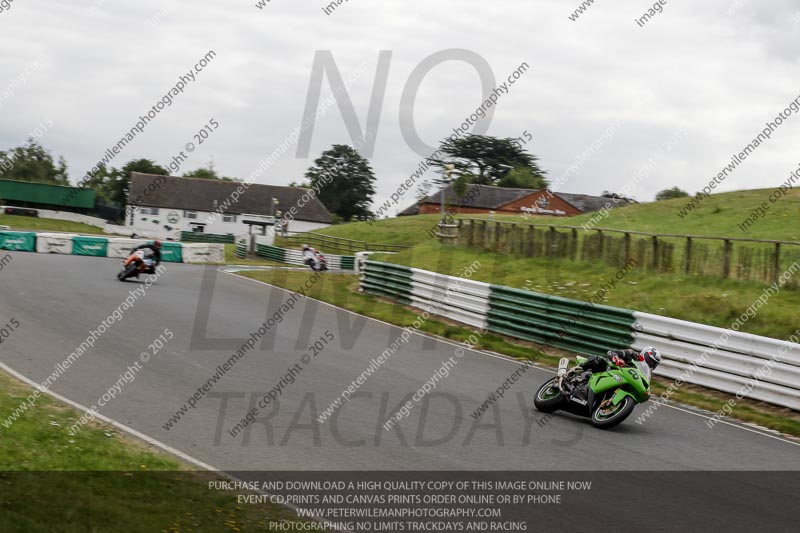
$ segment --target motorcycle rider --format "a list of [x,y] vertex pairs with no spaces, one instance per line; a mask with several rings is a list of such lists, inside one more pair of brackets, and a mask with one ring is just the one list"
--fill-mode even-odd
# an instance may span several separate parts
[[152,274],[155,273],[155,268],[161,263],[161,241],[156,239],[151,243],[147,243],[139,246],[133,249],[132,252],[140,250],[144,250],[144,261],[147,268],[144,273]]
[[314,252],[313,248],[310,248],[306,243],[302,247],[302,257],[303,263],[312,268],[313,269],[316,261]]
[[325,258],[323,254],[318,250],[312,249],[314,253],[314,269],[318,271],[323,270],[327,270],[327,263]]
[[629,366],[635,360],[646,363],[652,372],[660,363],[662,359],[659,350],[651,346],[647,346],[638,352],[632,349],[610,350],[604,355],[596,355],[589,357],[587,361],[575,367],[561,377],[559,385],[569,376],[570,381],[574,380],[573,392],[583,398],[587,396],[589,379],[593,373],[606,371],[611,363],[619,367]]

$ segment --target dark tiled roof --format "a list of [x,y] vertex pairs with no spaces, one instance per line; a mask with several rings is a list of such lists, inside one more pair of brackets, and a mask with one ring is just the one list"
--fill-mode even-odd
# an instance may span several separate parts
[[[537,190],[514,188],[505,188],[472,184],[468,189],[460,204],[451,184],[446,188],[445,197],[448,205],[456,205],[493,210],[498,209],[512,202],[537,192]],[[607,202],[610,207],[622,207],[632,203],[627,200],[588,195],[556,192],[552,193],[572,205],[581,212],[589,212],[598,211],[606,207]],[[414,204],[400,212],[398,216],[418,215],[419,211],[419,204]],[[428,203],[439,204],[441,200],[441,190],[424,199],[421,203]]]
[[403,210],[398,213],[398,216],[411,216],[418,215],[419,213],[419,203],[416,203]]
[[[148,174],[132,173],[129,196],[129,201],[141,196],[141,206],[169,208],[213,212],[231,196],[242,183],[211,179],[188,178],[169,176],[157,176]],[[300,199],[308,189],[292,187],[252,184],[241,195],[238,202],[231,202],[225,212],[233,214],[252,214],[268,216],[272,214],[272,198],[279,199],[278,210],[286,212],[293,206],[297,206],[297,214],[294,218],[298,220],[330,224],[332,222],[330,213],[317,198],[313,197],[302,207],[298,206]],[[154,190],[147,191],[148,186]]]
[[631,203],[627,200],[588,195],[556,192],[554,194],[575,207],[582,212],[593,212],[606,208],[606,204],[609,204],[609,208],[614,207],[623,207]]
[[[445,194],[446,202],[450,205],[459,205],[463,207],[468,207],[490,209],[497,209],[507,204],[536,192],[535,190],[516,188],[508,188],[471,184],[462,199],[458,198],[451,185],[447,186]],[[436,193],[426,198],[423,203],[435,203],[437,204],[441,202],[441,190]]]

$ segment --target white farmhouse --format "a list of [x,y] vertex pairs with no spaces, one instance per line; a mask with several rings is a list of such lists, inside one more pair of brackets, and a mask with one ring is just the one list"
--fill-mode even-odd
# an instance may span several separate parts
[[[126,230],[144,237],[150,237],[180,239],[180,231],[188,231],[237,236],[249,233],[250,227],[244,222],[248,220],[271,221],[273,216],[279,217],[282,213],[289,221],[288,231],[293,233],[317,230],[328,226],[332,223],[331,215],[310,189],[303,188],[242,183],[212,179],[204,179],[132,173],[126,219]],[[253,231],[261,231],[254,226]]]

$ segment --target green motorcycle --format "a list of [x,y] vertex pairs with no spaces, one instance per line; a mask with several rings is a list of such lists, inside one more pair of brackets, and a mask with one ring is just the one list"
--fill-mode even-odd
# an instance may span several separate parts
[[[650,394],[651,371],[649,366],[643,361],[633,360],[622,366],[610,362],[606,371],[593,373],[589,377],[587,372],[566,371],[570,360],[563,357],[560,361],[558,375],[542,385],[537,392],[534,401],[535,406],[540,412],[549,413],[561,410],[580,416],[589,417],[595,427],[606,429],[616,426],[623,421],[633,412],[635,405],[648,401]],[[587,361],[586,357],[577,356],[576,361],[579,366]]]

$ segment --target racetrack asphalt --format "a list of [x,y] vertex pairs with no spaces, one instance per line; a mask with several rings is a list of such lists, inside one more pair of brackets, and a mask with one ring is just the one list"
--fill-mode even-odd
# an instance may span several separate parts
[[[416,334],[376,371],[330,421],[319,423],[313,420],[401,334],[399,328],[309,299],[302,299],[267,336],[274,345],[251,350],[169,431],[163,425],[215,372],[236,348],[196,346],[201,338],[246,338],[289,297],[289,292],[208,267],[165,263],[166,273],[52,386],[52,390],[85,406],[94,405],[167,327],[175,335],[100,412],[105,415],[222,470],[643,470],[798,470],[800,450],[795,442],[738,424],[719,424],[709,430],[704,417],[686,410],[662,407],[642,425],[635,421],[643,406],[618,428],[608,431],[595,430],[587,420],[564,414],[547,417],[533,410],[532,393],[553,374],[549,369],[531,368],[477,422],[469,415],[520,366],[516,362],[468,349],[428,398],[414,405],[408,418],[387,432],[381,428],[383,421],[455,354],[458,345]],[[3,363],[40,383],[141,283],[116,281],[119,260],[11,252],[12,260],[0,275],[0,325],[14,317],[21,325],[0,347]],[[283,390],[277,410],[262,408],[261,419],[233,438],[227,432],[268,392],[327,330],[335,339]],[[196,318],[204,276],[216,273],[207,331],[196,330]]]

